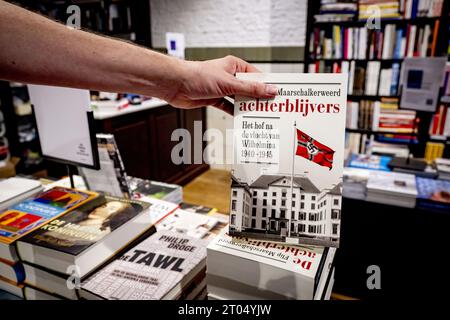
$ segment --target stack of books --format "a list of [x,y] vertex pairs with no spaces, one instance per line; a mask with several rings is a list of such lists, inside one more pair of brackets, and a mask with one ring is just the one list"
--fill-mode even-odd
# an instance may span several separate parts
[[207,275],[208,299],[222,300],[235,299],[255,300],[262,299],[329,299],[334,279],[333,259],[337,248],[329,248],[298,245],[294,246],[262,240],[252,240],[242,237],[230,237],[225,230],[208,245],[207,263]]
[[450,212],[450,181],[431,179],[427,178],[417,177],[416,182],[418,193],[417,206],[422,209],[436,211],[446,213]]
[[134,200],[105,196],[98,196],[95,200],[89,201],[77,208],[68,212],[49,222],[21,239],[17,243],[17,250],[21,260],[24,264],[26,279],[26,285],[57,297],[72,299],[78,299],[77,286],[85,277],[133,243],[155,232],[152,216],[149,211],[150,204]]
[[438,158],[437,157],[434,161],[434,166],[436,169],[438,174],[438,178],[442,180],[450,180],[450,159]]
[[445,144],[440,142],[433,142],[429,141],[426,143],[424,159],[427,163],[427,164],[431,165],[435,160],[436,159],[442,158],[444,152],[445,146]]
[[171,214],[161,220],[156,226],[157,232],[105,265],[82,282],[80,296],[85,299],[128,300],[175,300],[182,299],[191,300],[195,299],[202,300],[206,298],[206,247],[222,230],[227,229],[228,216],[219,218],[220,214],[216,212],[210,213],[198,213],[177,209]]
[[347,0],[321,0],[320,13],[314,16],[317,23],[318,22],[334,22],[349,21],[353,20],[357,12],[357,4],[355,1]]
[[195,238],[172,231],[162,230],[157,232],[132,248],[128,250],[122,255],[83,281],[81,285],[80,296],[86,299],[127,300],[162,300],[190,299],[203,298],[206,294],[206,285],[204,281],[206,269],[206,248],[208,240]]
[[344,185],[343,190],[343,196],[347,198],[353,199],[357,199],[362,200],[366,198],[367,194],[367,189],[366,187],[369,176],[369,170],[358,168],[348,167],[344,167],[343,180]]
[[375,171],[371,171],[369,177],[367,185],[367,200],[369,201],[403,207],[414,208],[416,201],[417,193],[415,176],[411,174],[393,172]]
[[[373,18],[376,13],[378,18],[391,18],[389,19],[396,18],[400,18],[400,6],[399,1],[391,0],[359,0],[359,14],[358,16],[359,20],[366,20],[370,18]],[[373,10],[375,6],[376,10]]]
[[24,269],[17,246],[18,242],[22,240],[35,230],[43,226],[47,223],[55,219],[76,208],[97,200],[100,196],[95,193],[84,191],[80,191],[59,187],[55,187],[41,194],[33,199],[28,199],[16,204],[0,213],[0,273],[0,288],[23,298],[25,288],[22,283],[25,278]]

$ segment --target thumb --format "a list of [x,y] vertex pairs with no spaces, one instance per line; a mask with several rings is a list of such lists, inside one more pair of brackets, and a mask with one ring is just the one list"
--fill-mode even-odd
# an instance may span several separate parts
[[277,87],[273,85],[259,82],[249,81],[233,78],[231,85],[232,94],[237,95],[248,97],[259,98],[274,98],[277,94]]

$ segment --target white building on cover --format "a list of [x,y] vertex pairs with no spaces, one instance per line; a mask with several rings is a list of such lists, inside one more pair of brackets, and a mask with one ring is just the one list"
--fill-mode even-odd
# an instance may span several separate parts
[[230,233],[237,232],[255,233],[265,237],[275,239],[287,237],[294,238],[310,238],[338,242],[340,235],[341,201],[342,195],[342,184],[335,185],[328,189],[320,190],[307,178],[303,176],[294,176],[291,195],[291,176],[275,175],[262,175],[250,185],[238,181],[232,177],[230,217]]

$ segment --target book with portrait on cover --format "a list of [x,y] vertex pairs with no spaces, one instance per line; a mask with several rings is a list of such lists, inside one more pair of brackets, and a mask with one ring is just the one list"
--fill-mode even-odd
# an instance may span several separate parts
[[256,99],[237,96],[235,100],[234,121],[234,159],[232,171],[230,218],[230,234],[296,244],[309,244],[339,247],[344,150],[345,124],[347,89],[347,74],[280,74],[246,73],[236,75],[239,79],[262,82],[278,86],[278,95],[273,99]]

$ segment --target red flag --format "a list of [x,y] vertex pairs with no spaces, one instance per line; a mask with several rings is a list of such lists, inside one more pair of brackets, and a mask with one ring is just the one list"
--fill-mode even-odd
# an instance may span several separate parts
[[300,156],[316,163],[322,166],[325,166],[332,169],[333,157],[335,151],[314,139],[305,133],[298,129],[297,130],[297,146],[296,155]]

